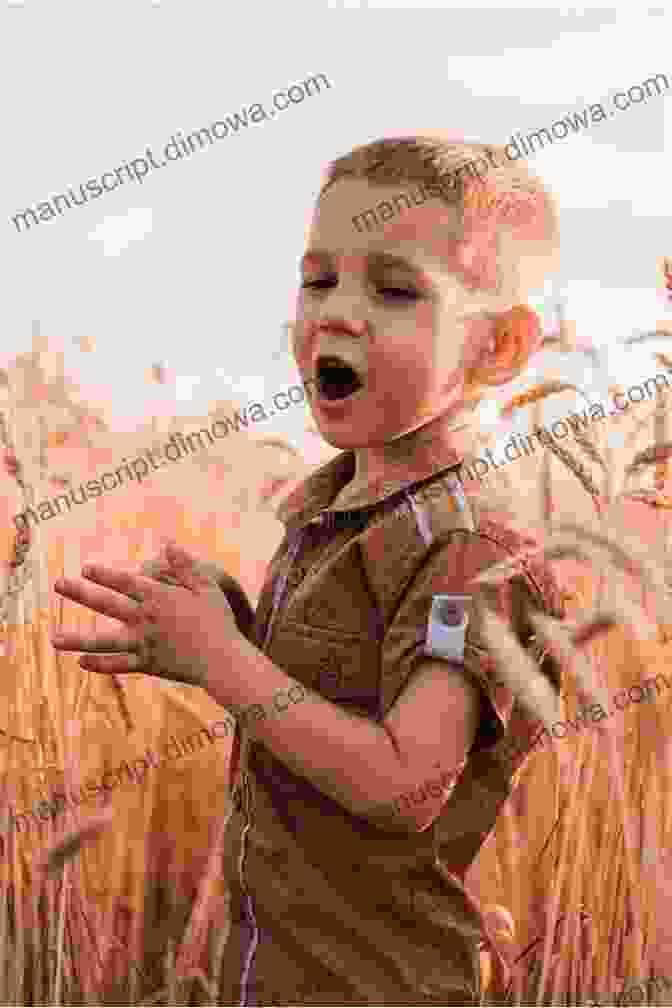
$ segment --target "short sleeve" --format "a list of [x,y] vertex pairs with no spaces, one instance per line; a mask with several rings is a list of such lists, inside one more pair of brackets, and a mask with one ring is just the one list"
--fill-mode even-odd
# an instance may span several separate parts
[[[382,649],[381,685],[383,714],[387,714],[420,662],[429,658],[445,659],[453,668],[461,668],[465,676],[477,686],[481,697],[481,714],[472,753],[495,746],[505,736],[507,723],[513,706],[513,697],[509,688],[499,684],[495,661],[486,649],[477,609],[472,603],[476,588],[472,583],[477,576],[493,565],[511,557],[510,551],[491,538],[468,530],[455,530],[446,541],[431,548],[422,565],[408,584],[384,638]],[[526,601],[533,600],[534,592],[523,572],[496,586],[487,586],[486,605],[508,624],[524,643],[522,619]],[[453,645],[442,650],[441,640],[459,641],[460,635],[450,631],[443,637],[434,633],[440,606],[451,601],[441,596],[467,596],[461,660]]]

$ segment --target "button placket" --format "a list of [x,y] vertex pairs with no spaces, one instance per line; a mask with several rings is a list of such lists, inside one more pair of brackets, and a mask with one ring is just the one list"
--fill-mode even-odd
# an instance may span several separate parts
[[[309,581],[319,574],[343,545],[339,540],[337,531],[326,545],[322,539],[312,543],[312,550],[319,548],[317,557],[311,555],[301,563],[295,563],[289,575],[288,582],[289,589],[293,592],[304,583]],[[324,534],[326,521],[329,515],[325,515],[320,524],[319,532]],[[289,601],[288,595],[285,601],[285,610]]]

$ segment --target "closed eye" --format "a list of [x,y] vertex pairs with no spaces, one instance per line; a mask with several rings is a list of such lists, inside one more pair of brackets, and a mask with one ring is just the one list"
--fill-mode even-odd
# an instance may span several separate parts
[[[421,296],[418,291],[411,289],[390,287],[386,288],[378,288],[377,295],[394,300],[417,301]],[[335,275],[329,274],[316,280],[308,281],[304,281],[301,285],[301,289],[322,290],[338,285],[338,279]]]
[[332,287],[336,285],[337,281],[336,276],[329,275],[322,277],[318,280],[310,281],[304,281],[301,285],[301,289],[324,289],[330,286]]
[[386,297],[391,297],[394,299],[398,299],[417,300],[420,296],[417,291],[398,288],[384,288],[379,292]]

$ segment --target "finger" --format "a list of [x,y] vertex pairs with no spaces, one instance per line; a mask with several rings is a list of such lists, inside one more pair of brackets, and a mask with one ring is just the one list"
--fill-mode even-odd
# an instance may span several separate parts
[[170,566],[163,556],[162,554],[158,557],[155,557],[150,560],[144,562],[141,566],[139,570],[140,575],[150,577],[155,577],[161,573],[165,573],[169,571]]
[[156,559],[152,559],[152,560],[144,562],[139,569],[139,573],[143,576],[154,577],[161,570],[163,565],[159,564]]
[[171,541],[166,547],[166,556],[171,565],[172,571],[184,586],[192,590],[215,586],[219,587],[215,579],[206,570],[198,559]]
[[181,586],[179,581],[169,573],[165,566],[161,566],[157,564],[144,564],[139,571],[140,575],[146,577],[156,580],[164,584],[175,586]]
[[141,573],[147,576],[155,577],[157,574],[169,572],[172,566],[166,554],[165,544],[156,556],[145,562],[141,568]]
[[69,578],[59,578],[54,585],[55,592],[60,595],[104,615],[126,622],[132,623],[138,619],[139,606],[131,601],[109,591],[94,587],[90,582]]
[[154,561],[161,566],[165,570],[172,571],[173,566],[173,562],[170,555],[170,546],[173,542],[170,539],[163,544],[161,549]]
[[53,635],[52,640],[53,645],[57,650],[92,653],[105,652],[121,653],[134,652],[138,649],[139,644],[133,635],[122,633],[101,633],[94,636],[80,634],[73,632],[64,632]]
[[144,664],[141,656],[134,654],[119,654],[117,655],[88,655],[79,659],[79,665],[86,670],[104,674],[129,673],[144,671]]
[[82,570],[82,576],[88,580],[114,590],[139,603],[149,599],[148,593],[153,585],[153,580],[134,573],[111,568],[97,564],[87,564]]

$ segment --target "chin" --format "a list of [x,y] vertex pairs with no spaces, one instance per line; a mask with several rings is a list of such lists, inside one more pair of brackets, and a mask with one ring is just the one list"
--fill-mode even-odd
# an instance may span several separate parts
[[332,427],[326,424],[321,424],[315,419],[315,427],[321,438],[328,444],[337,449],[342,450],[360,449],[366,447],[372,443],[371,435],[368,432],[356,434],[353,430],[337,430],[335,425]]
[[374,446],[388,444],[430,423],[430,419],[424,419],[407,428],[397,431],[393,430],[382,432],[375,430],[361,430],[361,425],[357,432],[353,429],[340,430],[336,429],[336,425],[321,424],[315,419],[315,426],[322,439],[335,448],[342,450],[348,450],[361,449]]
[[318,427],[318,430],[323,440],[331,446],[340,450],[349,450],[364,447],[370,442],[366,441],[362,442],[356,438],[354,434],[340,434],[325,432]]

